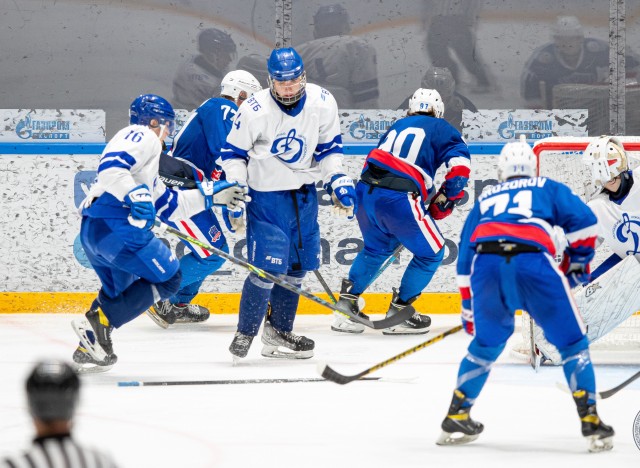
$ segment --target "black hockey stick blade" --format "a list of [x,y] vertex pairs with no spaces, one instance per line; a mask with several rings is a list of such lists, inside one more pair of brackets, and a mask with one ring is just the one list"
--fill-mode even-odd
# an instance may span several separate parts
[[260,278],[266,279],[290,291],[306,298],[336,312],[341,313],[347,316],[352,320],[374,329],[384,329],[401,323],[410,318],[415,312],[412,306],[407,306],[396,314],[377,321],[372,321],[355,314],[348,308],[342,309],[288,282],[280,277],[270,273],[224,251],[192,237],[157,220],[154,226],[158,228],[158,233],[168,232],[173,235],[190,243],[198,246],[210,252],[250,271]]
[[[226,385],[249,384],[263,384],[286,383],[317,382],[325,382],[326,380],[322,378],[266,378],[264,379],[240,379],[218,380],[194,381],[121,381],[116,384],[120,387],[131,387],[154,386],[179,386],[202,385]],[[380,377],[369,377],[361,380],[375,381],[380,380]]]
[[598,396],[603,399],[609,398],[639,378],[640,378],[640,370],[638,372],[617,386],[606,391],[598,392]]
[[357,374],[349,376],[341,374],[333,369],[329,365],[320,363],[318,366],[318,371],[322,377],[335,383],[343,385],[356,380],[361,380],[366,375],[395,362],[401,359],[441,340],[448,336],[458,332],[463,329],[462,325],[458,325],[430,339],[386,360],[371,367]]

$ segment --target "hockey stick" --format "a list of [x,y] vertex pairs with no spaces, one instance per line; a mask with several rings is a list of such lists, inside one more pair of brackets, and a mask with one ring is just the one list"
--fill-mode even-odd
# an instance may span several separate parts
[[348,316],[354,321],[374,329],[383,329],[388,328],[403,322],[411,317],[416,312],[410,304],[396,314],[377,321],[372,321],[354,314],[349,309],[345,308],[344,310],[292,284],[277,276],[259,268],[241,259],[227,253],[222,250],[201,241],[185,234],[157,220],[156,219],[155,225],[159,234],[167,232],[177,237],[200,247],[231,262],[248,270],[261,278],[266,279],[286,289],[332,310]]
[[363,291],[369,288],[381,275],[387,268],[389,266],[397,259],[404,248],[404,247],[401,243],[393,252],[391,256],[382,264],[373,278],[369,282],[365,287]]
[[[635,381],[640,378],[640,371],[632,376],[615,387],[611,388],[611,389],[599,392],[596,393],[596,398],[601,399],[606,399],[612,396]],[[556,385],[558,388],[567,393],[571,393],[570,389],[563,383],[557,382]]]
[[338,301],[331,290],[318,269],[313,270],[313,271],[317,279],[320,283],[334,304],[337,304]]
[[366,375],[382,368],[441,340],[448,336],[458,332],[463,329],[463,325],[458,325],[428,340],[405,351],[373,366],[355,375],[347,376],[339,373],[333,369],[327,364],[319,363],[318,367],[318,371],[322,377],[335,383],[343,385],[353,381],[358,380]]
[[[219,385],[242,384],[261,384],[284,383],[317,382],[326,382],[326,379],[320,378],[276,378],[274,379],[248,379],[226,380],[192,381],[121,381],[116,384],[120,387],[131,387],[154,386],[177,386],[200,385]],[[373,381],[377,381],[381,379],[380,377],[370,377],[361,380]]]

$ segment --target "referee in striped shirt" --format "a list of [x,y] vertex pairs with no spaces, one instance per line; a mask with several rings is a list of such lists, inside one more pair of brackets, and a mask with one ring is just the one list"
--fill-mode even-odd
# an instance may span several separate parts
[[0,459],[0,468],[115,468],[116,464],[111,458],[97,451],[85,448],[76,443],[71,436],[72,419],[79,399],[80,380],[70,365],[59,361],[45,361],[37,364],[28,378],[26,384],[27,397],[30,413],[33,419],[36,432],[36,437],[28,450],[18,455]]

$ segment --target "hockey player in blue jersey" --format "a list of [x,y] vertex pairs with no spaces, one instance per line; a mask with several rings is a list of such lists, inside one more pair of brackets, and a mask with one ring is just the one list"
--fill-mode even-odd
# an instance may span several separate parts
[[[589,263],[593,257],[597,228],[596,216],[567,186],[545,177],[536,177],[537,160],[529,145],[523,141],[505,145],[498,159],[498,178],[501,183],[486,190],[479,196],[462,229],[457,267],[458,281],[462,298],[462,319],[466,332],[475,335],[460,366],[456,387],[448,413],[441,425],[443,432],[437,443],[441,445],[464,444],[476,439],[483,430],[483,425],[471,419],[469,414],[487,379],[492,365],[501,353],[514,329],[515,310],[526,310],[543,329],[548,340],[557,347],[562,356],[565,376],[573,395],[581,422],[583,435],[588,439],[590,452],[612,449],[613,429],[601,422],[596,410],[596,383],[584,326],[571,294],[570,286],[589,280]],[[565,231],[568,243],[560,267],[554,260],[553,226],[559,226]]]
[[[358,210],[357,217],[364,241],[364,248],[356,257],[350,269],[348,278],[342,281],[339,305],[360,314],[358,307],[358,298],[384,262],[401,243],[414,255],[404,274],[399,289],[395,290],[386,316],[393,315],[416,300],[429,283],[443,258],[444,239],[434,219],[439,221],[450,215],[463,196],[463,191],[470,174],[470,157],[468,149],[459,132],[443,119],[444,105],[437,90],[419,88],[409,100],[408,116],[395,122],[383,136],[377,148],[368,155],[357,189]],[[427,334],[431,321],[430,317],[417,313],[401,324],[384,330],[383,334]],[[335,332],[362,333],[364,326],[336,313],[331,327]],[[429,196],[435,192],[433,177],[440,166],[446,167],[445,180],[427,208],[426,203]]]
[[80,238],[86,255],[99,278],[102,286],[84,319],[72,321],[72,325],[81,341],[72,357],[80,372],[104,371],[109,369],[117,360],[111,337],[112,331],[134,319],[154,303],[172,296],[178,291],[181,279],[178,261],[175,256],[151,231],[157,216],[165,222],[174,222],[211,208],[215,205],[224,205],[233,211],[244,206],[247,188],[225,182],[214,187],[212,183],[202,183],[197,189],[177,191],[167,188],[158,176],[158,163],[164,139],[173,131],[175,114],[171,105],[162,97],[150,93],[135,98],[130,107],[130,125],[118,132],[106,146],[100,158],[96,180],[80,207],[82,217]]
[[[303,60],[293,48],[274,49],[267,62],[270,88],[258,92],[240,107],[227,141],[228,152],[223,153],[222,165],[228,180],[248,184],[251,199],[246,212],[248,258],[250,263],[273,274],[285,275],[288,282],[301,285],[306,272],[319,268],[320,242],[316,181],[323,180],[337,211],[353,218],[355,207],[355,192],[352,180],[344,174],[342,166],[342,142],[336,101],[328,91],[314,84],[307,83]],[[300,296],[251,273],[245,281],[242,292],[237,331],[229,349],[235,360],[246,357],[253,339],[257,335],[270,303],[271,311],[266,319],[261,340],[263,344],[262,356],[279,358],[309,358],[313,356],[314,342],[308,338],[291,333]]]
[[[255,77],[246,71],[236,70],[226,74],[222,80],[220,97],[208,99],[190,115],[185,124],[174,139],[171,154],[173,158],[164,154],[160,160],[160,176],[166,184],[184,188],[184,183],[193,188],[202,180],[216,180],[220,178],[221,170],[216,161],[220,156],[237,111],[238,106],[262,88]],[[182,278],[179,292],[170,298],[156,303],[146,312],[158,325],[164,328],[175,322],[199,322],[207,320],[210,314],[209,310],[203,306],[192,303],[206,277],[219,269],[225,260],[200,247],[184,242],[191,251],[180,259]],[[229,249],[227,242],[215,213],[211,210],[206,210],[188,219],[184,219],[168,224],[188,235],[228,253]],[[240,214],[230,212],[223,207],[222,212],[223,219],[230,232],[237,232],[234,225]],[[244,227],[241,222],[238,232],[242,234]],[[185,179],[179,175],[189,175]]]

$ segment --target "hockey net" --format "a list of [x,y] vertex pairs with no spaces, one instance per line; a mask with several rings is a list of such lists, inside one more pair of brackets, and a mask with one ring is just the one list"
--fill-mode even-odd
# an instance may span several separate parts
[[[588,168],[582,163],[581,158],[588,144],[596,139],[595,137],[553,137],[540,140],[534,145],[533,149],[538,159],[538,173],[542,176],[546,176],[570,186],[577,195],[586,202],[590,192],[590,174]],[[640,314],[636,313],[613,330],[590,345],[593,351],[625,351],[631,349],[640,350]],[[515,343],[511,349],[512,356],[527,360],[534,359],[532,352],[532,327],[536,326],[529,315],[524,310],[521,314],[521,339],[514,339]],[[640,162],[640,137],[625,136],[620,138],[629,158],[629,162],[632,168],[636,167]],[[611,250],[603,245],[597,251],[596,256],[592,264],[592,268],[598,265],[605,259],[611,255]]]

